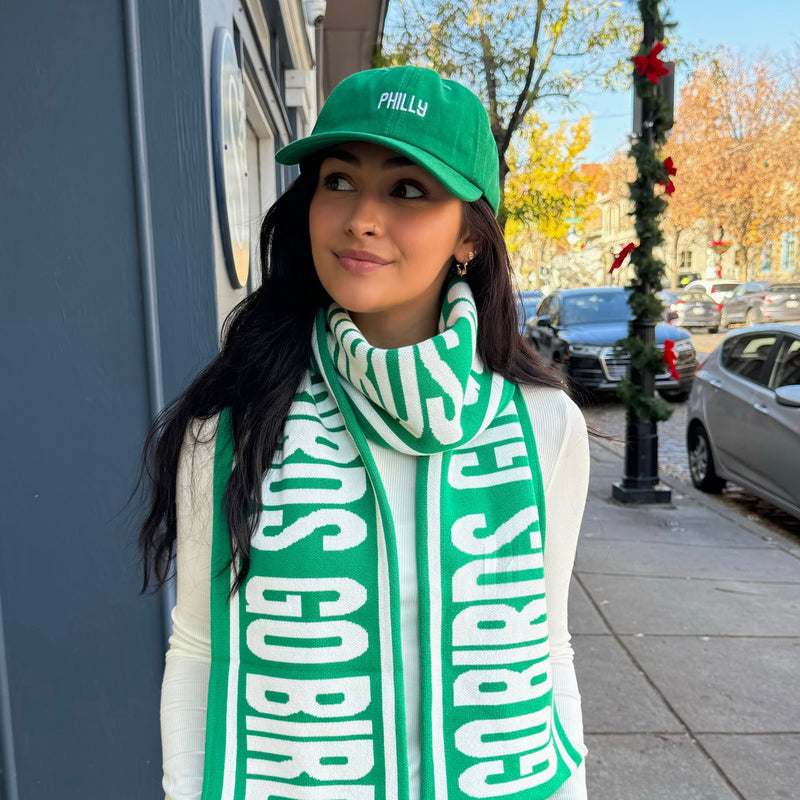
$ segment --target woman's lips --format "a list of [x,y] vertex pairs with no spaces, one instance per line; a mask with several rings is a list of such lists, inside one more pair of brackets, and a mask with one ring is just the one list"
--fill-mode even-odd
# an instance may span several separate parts
[[353,250],[345,250],[335,253],[342,267],[349,272],[360,274],[371,272],[379,269],[390,263],[388,260],[367,251]]

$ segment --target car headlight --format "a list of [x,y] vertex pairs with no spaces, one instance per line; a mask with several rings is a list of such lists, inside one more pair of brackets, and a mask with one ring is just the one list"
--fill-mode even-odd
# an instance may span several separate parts
[[599,346],[575,343],[575,344],[570,343],[568,346],[570,355],[599,357],[604,347]]

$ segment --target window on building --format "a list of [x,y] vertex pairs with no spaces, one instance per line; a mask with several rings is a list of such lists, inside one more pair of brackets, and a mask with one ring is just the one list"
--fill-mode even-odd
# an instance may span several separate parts
[[763,273],[772,271],[772,254],[773,244],[771,240],[769,240],[762,246],[760,261],[760,271]]
[[615,205],[611,209],[611,220],[610,218],[611,233],[615,234],[619,232],[620,218],[620,211],[619,207]]
[[797,269],[796,246],[796,231],[785,231],[782,235],[781,260],[781,272],[793,272]]
[[679,271],[682,272],[692,271],[693,265],[693,251],[682,251],[680,254]]

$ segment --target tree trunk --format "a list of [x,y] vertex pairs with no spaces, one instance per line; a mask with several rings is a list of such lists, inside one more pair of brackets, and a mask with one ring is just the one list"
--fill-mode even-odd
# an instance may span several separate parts
[[509,168],[504,158],[500,158],[499,163],[499,177],[500,203],[497,217],[501,230],[504,232],[507,220],[507,213],[504,200],[505,194],[505,183],[509,172]]
[[670,287],[674,292],[678,287],[678,263],[679,241],[681,230],[677,228],[673,228],[673,244],[672,263],[669,270],[670,276]]
[[740,255],[740,259],[738,267],[738,280],[743,283],[748,281],[749,263],[747,248],[737,243],[738,248],[737,255]]
[[544,265],[544,261],[546,241],[544,238],[541,238],[538,245],[538,263],[536,267],[535,282],[535,290],[541,290],[541,275]]

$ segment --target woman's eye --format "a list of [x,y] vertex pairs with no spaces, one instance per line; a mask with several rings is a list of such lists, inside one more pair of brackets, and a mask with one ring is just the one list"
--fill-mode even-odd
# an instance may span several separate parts
[[346,178],[341,175],[335,174],[324,176],[323,185],[332,191],[351,191],[355,188]]
[[422,188],[415,183],[407,182],[404,181],[397,184],[394,191],[394,195],[406,199],[414,199],[426,196],[426,193]]

